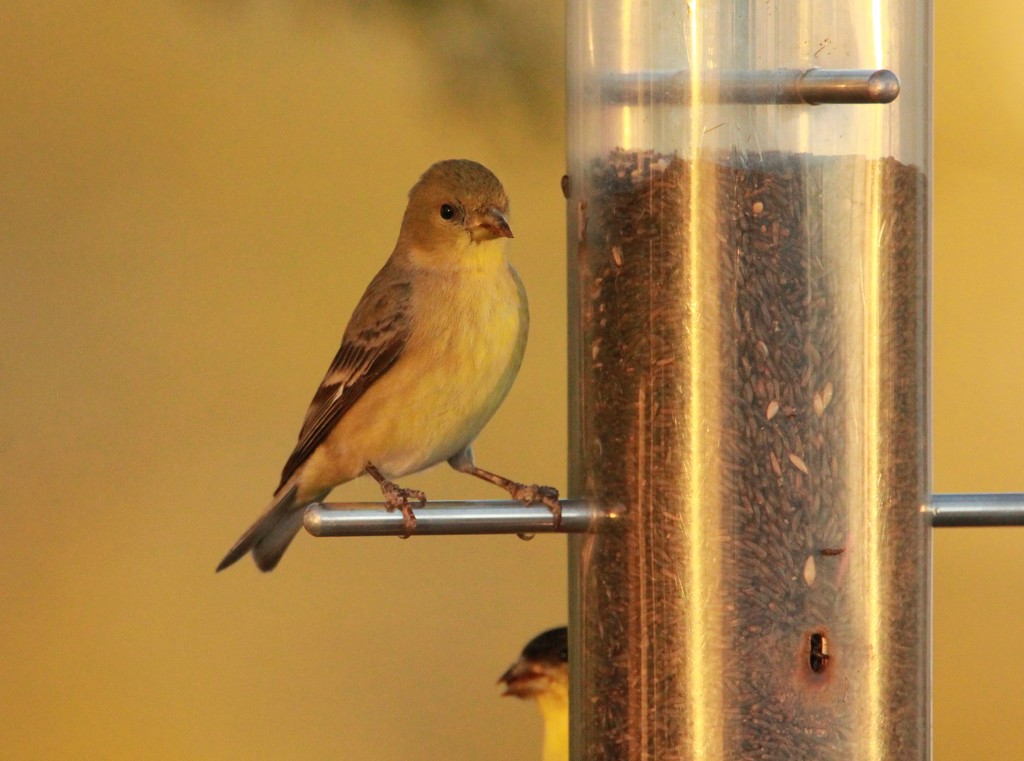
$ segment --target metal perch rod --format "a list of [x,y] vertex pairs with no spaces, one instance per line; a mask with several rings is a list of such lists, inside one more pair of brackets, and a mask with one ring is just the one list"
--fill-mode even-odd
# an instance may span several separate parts
[[[895,100],[900,93],[900,81],[896,74],[890,70],[781,69],[768,71],[719,72],[698,81],[702,100],[708,102],[754,104],[887,104]],[[649,99],[656,103],[689,104],[695,87],[688,72],[655,72],[608,74],[603,81],[604,92],[609,104],[634,105]]]
[[[603,520],[616,518],[614,513],[571,499],[562,501],[562,522],[556,529],[552,515],[546,506],[525,506],[515,501],[447,501],[433,502],[414,510],[418,521],[414,535],[480,535],[556,533],[584,533],[596,530]],[[1024,493],[935,494],[925,512],[929,513],[933,527],[1024,526]],[[353,536],[403,536],[404,526],[401,513],[385,511],[379,502],[323,503],[311,505],[304,515],[304,526],[310,534],[320,537]]]
[[930,508],[933,527],[991,527],[1024,526],[1024,493],[985,493],[975,494],[965,493],[963,494],[935,494],[932,498]]
[[[584,533],[595,529],[606,513],[596,508],[587,506],[582,500],[562,500],[562,517],[560,526],[556,529],[551,511],[544,505],[527,506],[517,501],[438,501],[414,508],[417,523],[413,535],[463,535],[561,533]],[[379,502],[363,503],[324,503],[311,505],[304,515],[304,525],[307,531],[315,536],[402,536],[404,532],[403,518],[400,512],[387,512]]]

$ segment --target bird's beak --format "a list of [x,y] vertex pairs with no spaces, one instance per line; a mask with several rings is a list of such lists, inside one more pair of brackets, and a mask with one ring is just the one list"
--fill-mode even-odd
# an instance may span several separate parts
[[541,691],[543,687],[542,679],[545,675],[543,669],[520,658],[499,678],[498,683],[506,685],[502,696],[513,696],[524,698]]
[[472,214],[469,227],[472,239],[477,242],[505,237],[510,238],[514,237],[509,225],[504,215],[498,208],[492,206]]

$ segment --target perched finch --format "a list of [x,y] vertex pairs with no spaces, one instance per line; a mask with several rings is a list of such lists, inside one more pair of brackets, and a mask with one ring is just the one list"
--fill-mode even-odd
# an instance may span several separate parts
[[305,507],[324,499],[332,488],[367,473],[379,483],[388,509],[402,511],[407,536],[416,528],[412,503],[425,504],[424,492],[398,486],[392,480],[447,460],[452,467],[498,485],[525,504],[545,503],[559,520],[558,491],[550,487],[521,484],[475,466],[471,444],[505,398],[520,367],[528,332],[528,305],[522,281],[507,260],[505,243],[513,235],[508,223],[509,201],[500,181],[485,166],[469,160],[445,160],[432,165],[412,188],[394,252],[367,288],[349,320],[340,347],[306,413],[296,447],[284,466],[280,483],[266,512],[246,531],[217,566],[219,572],[250,551],[262,571],[273,570],[301,526]]
[[522,699],[534,699],[539,707],[544,724],[543,761],[567,761],[569,756],[568,739],[568,653],[567,628],[563,626],[546,631],[532,639],[524,648],[518,660],[500,677],[499,682],[506,685],[505,696],[513,695]]

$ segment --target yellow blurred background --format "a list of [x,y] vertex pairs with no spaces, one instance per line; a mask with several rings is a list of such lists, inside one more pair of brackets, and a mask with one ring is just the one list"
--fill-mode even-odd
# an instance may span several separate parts
[[[534,327],[520,380],[476,448],[479,463],[524,479],[565,485],[565,294],[563,212],[562,18],[559,3],[497,1],[501,27],[516,30],[514,55],[495,58],[494,30],[477,11],[427,2],[428,20],[406,4],[337,3],[326,0],[177,0],[76,2],[5,0],[0,18],[0,409],[0,757],[15,759],[518,759],[538,757],[540,726],[531,706],[499,700],[495,680],[531,635],[566,620],[565,541],[556,537],[317,541],[303,534],[275,573],[263,577],[247,562],[215,577],[215,563],[264,505],[354,302],[392,247],[408,187],[434,159],[465,155],[494,168],[513,198],[513,258],[530,290]],[[1011,73],[1023,67],[1024,7],[943,3],[936,11],[935,148],[935,487],[937,491],[1023,491],[1024,317],[1019,293],[1024,271],[1015,224],[1024,187],[1024,100]],[[1024,653],[1015,645],[1024,619],[1024,534],[1015,529],[945,530],[935,534],[935,759],[1015,759],[1024,747]],[[492,488],[439,467],[414,479],[415,485],[444,498],[499,498]],[[336,493],[335,499],[376,499],[374,485],[357,481]],[[483,53],[491,65],[468,65]]]

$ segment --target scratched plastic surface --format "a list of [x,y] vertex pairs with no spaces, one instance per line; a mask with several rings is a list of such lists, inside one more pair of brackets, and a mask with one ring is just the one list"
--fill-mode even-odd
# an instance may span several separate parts
[[[570,263],[572,472],[574,493],[604,505],[617,515],[599,534],[573,538],[573,754],[575,759],[880,759],[929,759],[930,532],[920,510],[930,490],[928,325],[930,120],[928,97],[928,20],[924,3],[845,3],[616,3],[572,1],[569,13],[569,175],[567,191]],[[901,79],[901,92],[893,104],[807,105],[730,102],[716,83],[813,66],[841,69],[891,68]],[[647,73],[679,71],[687,94],[672,102]]]

